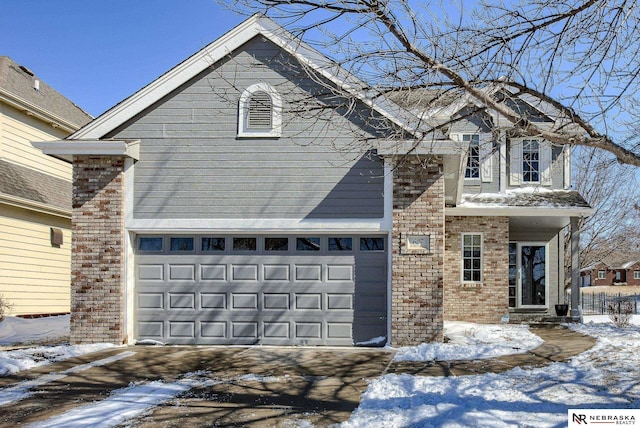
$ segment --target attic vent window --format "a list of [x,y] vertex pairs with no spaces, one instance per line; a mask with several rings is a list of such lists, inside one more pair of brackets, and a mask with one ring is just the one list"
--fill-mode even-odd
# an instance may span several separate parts
[[253,94],[250,99],[249,102],[247,114],[247,128],[252,129],[272,129],[272,112],[273,108],[271,98],[266,92],[259,91]]
[[267,137],[276,138],[281,136],[282,132],[281,118],[282,102],[280,95],[271,85],[264,83],[259,83],[250,86],[242,93],[239,104],[238,119],[238,137],[249,138],[261,137],[262,138]]

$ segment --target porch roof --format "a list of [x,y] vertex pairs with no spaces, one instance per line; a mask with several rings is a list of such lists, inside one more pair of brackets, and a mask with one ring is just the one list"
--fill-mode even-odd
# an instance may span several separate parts
[[582,217],[589,216],[593,210],[581,195],[576,190],[555,190],[529,187],[527,188],[511,189],[504,193],[463,194],[460,204],[455,207],[447,208],[446,215],[470,215],[481,216],[486,215],[501,216],[536,216],[540,215],[558,217]]

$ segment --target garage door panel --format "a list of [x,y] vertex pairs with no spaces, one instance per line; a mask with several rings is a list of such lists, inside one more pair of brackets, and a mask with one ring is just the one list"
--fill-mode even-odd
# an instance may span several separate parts
[[289,264],[283,264],[281,265],[263,265],[263,275],[264,281],[283,281],[290,282],[290,268]]
[[322,269],[322,265],[295,265],[294,269],[295,273],[295,281],[321,281],[322,277],[321,276]]
[[327,281],[353,281],[353,265],[327,265]]
[[195,321],[169,321],[169,338],[186,338],[191,339],[195,338]]
[[308,310],[322,310],[322,295],[318,293],[314,294],[308,293],[296,293],[294,297],[295,309]]
[[254,310],[258,310],[258,294],[256,293],[247,294],[239,293],[231,293],[231,309],[236,310],[240,309],[241,310],[245,309]]
[[[177,344],[258,344],[281,345],[353,345],[356,334],[367,335],[384,323],[373,320],[373,314],[379,316],[386,311],[386,293],[375,295],[382,281],[386,288],[386,278],[373,278],[356,266],[356,250],[347,252],[297,253],[295,247],[280,254],[265,251],[260,247],[250,254],[233,254],[230,247],[224,255],[200,252],[200,238],[195,238],[194,252],[169,252],[136,254],[135,335],[138,340],[148,339]],[[380,253],[367,258],[367,269],[381,262],[386,264],[386,254]],[[358,294],[355,280],[360,278],[373,290]],[[355,326],[358,320],[365,321],[365,331]],[[359,318],[353,314],[359,310],[363,311]]]
[[154,281],[164,281],[164,264],[143,264],[137,266],[137,280]]
[[331,294],[327,293],[327,309],[332,310],[353,310],[353,294]]
[[196,298],[195,293],[168,293],[169,301],[168,309],[196,309]]
[[223,321],[200,321],[200,337],[204,338],[219,339],[227,339],[227,322]]
[[227,293],[219,293],[199,292],[200,300],[200,309],[227,309]]
[[195,265],[187,265],[169,264],[169,281],[195,281],[195,273],[196,269]]
[[227,281],[227,266],[224,264],[212,264],[204,265],[200,264],[200,279],[203,281]]
[[164,309],[164,293],[137,293],[137,303],[136,307],[139,309]]
[[258,273],[259,267],[257,264],[245,265],[239,264],[231,265],[231,281],[258,281]]
[[291,308],[290,301],[290,294],[276,293],[263,293],[263,310],[288,310]]

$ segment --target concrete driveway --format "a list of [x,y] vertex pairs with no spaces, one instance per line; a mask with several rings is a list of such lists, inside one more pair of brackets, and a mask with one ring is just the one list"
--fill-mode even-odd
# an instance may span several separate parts
[[[355,348],[339,348],[213,347],[153,347],[137,346],[100,352],[0,379],[0,388],[48,377],[50,373],[64,373],[64,377],[37,386],[31,396],[19,401],[0,407],[0,426],[14,426],[46,421],[69,410],[104,399],[113,391],[137,382],[160,380],[171,382],[178,380],[186,373],[196,372],[215,381],[206,386],[196,386],[178,398],[156,408],[126,425],[135,427],[262,426],[294,426],[297,419],[306,420],[318,426],[326,426],[346,420],[358,405],[361,393],[366,389],[367,380],[380,376],[385,371],[393,357],[393,351]],[[90,362],[103,360],[109,363],[79,371],[77,367]],[[113,362],[109,357],[120,358]]]

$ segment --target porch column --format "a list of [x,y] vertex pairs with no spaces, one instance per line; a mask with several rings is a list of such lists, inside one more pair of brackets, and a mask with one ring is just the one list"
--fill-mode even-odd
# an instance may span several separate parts
[[408,156],[403,158],[395,159],[398,163],[394,169],[393,182],[392,297],[392,322],[391,329],[393,346],[416,345],[425,342],[443,342],[443,279],[444,257],[444,180],[442,158],[434,156]]
[[571,217],[570,222],[571,244],[571,311],[570,313],[571,317],[579,317],[580,315],[578,307],[579,303],[580,290],[579,283],[580,264],[579,249],[580,232],[578,223],[580,218],[576,217]]
[[90,156],[82,155],[73,157],[73,175],[72,256],[70,343],[75,344],[108,342],[120,344],[125,341],[123,320],[124,312],[124,207],[123,202],[124,182],[123,177],[125,162],[125,156]]

